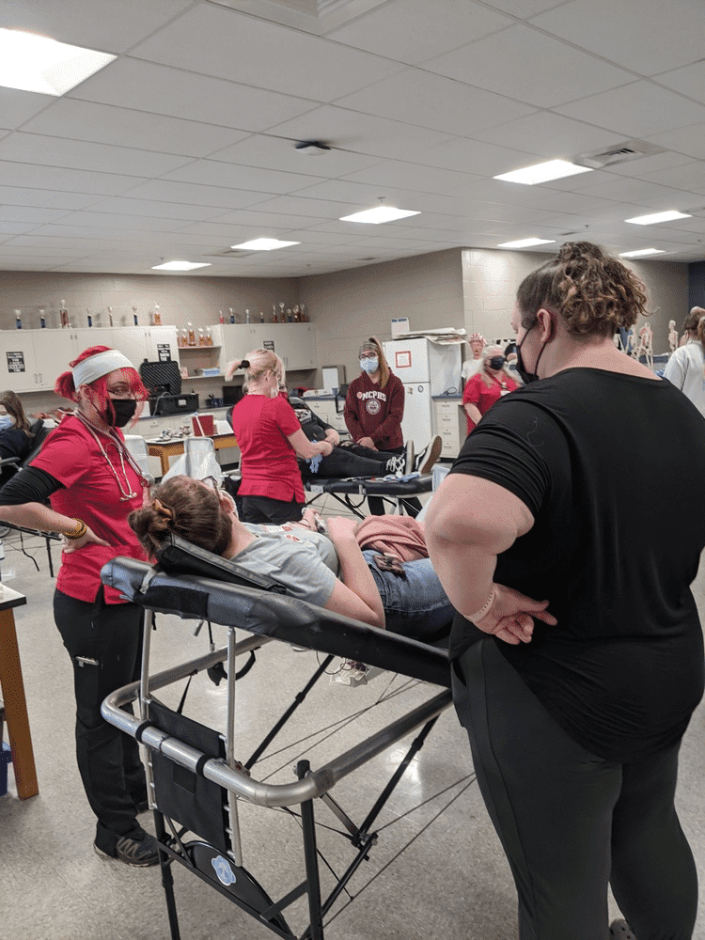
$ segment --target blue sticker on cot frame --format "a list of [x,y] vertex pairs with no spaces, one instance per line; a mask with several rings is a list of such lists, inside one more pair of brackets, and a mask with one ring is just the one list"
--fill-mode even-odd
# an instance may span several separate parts
[[223,885],[228,886],[236,883],[237,879],[228,861],[222,855],[211,859],[211,863],[218,879]]

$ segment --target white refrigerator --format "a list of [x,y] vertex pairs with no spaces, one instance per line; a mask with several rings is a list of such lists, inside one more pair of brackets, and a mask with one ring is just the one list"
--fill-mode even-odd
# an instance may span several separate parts
[[417,451],[425,447],[436,432],[433,397],[449,391],[461,392],[461,344],[437,344],[423,337],[408,338],[384,342],[384,353],[392,372],[400,378],[405,387],[405,405],[402,429],[405,442],[412,440]]

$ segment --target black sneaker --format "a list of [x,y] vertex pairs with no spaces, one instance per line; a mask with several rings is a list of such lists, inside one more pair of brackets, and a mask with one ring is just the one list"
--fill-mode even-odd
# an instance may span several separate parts
[[423,462],[419,468],[419,472],[422,474],[428,474],[439,458],[442,448],[442,438],[437,434],[431,441],[424,453]]
[[134,867],[149,867],[159,864],[158,844],[153,836],[146,833],[140,840],[127,836],[122,836],[117,839],[114,855],[109,853],[100,848],[94,842],[94,849],[98,855],[108,858],[116,858],[125,863]]

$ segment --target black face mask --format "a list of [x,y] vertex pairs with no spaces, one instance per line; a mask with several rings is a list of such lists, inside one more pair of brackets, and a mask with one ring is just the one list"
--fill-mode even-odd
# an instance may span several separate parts
[[[521,343],[517,344],[516,349],[517,360],[516,361],[516,370],[525,385],[537,381],[539,377],[536,371],[532,372],[528,372],[524,366],[521,348],[523,345],[528,335],[538,322],[537,320],[532,327],[526,333]],[[538,364],[545,348],[546,342],[544,343],[537,358],[534,369],[538,369]]]
[[106,416],[108,423],[115,427],[121,428],[125,427],[134,416],[137,408],[137,402],[133,399],[111,399],[111,403],[114,410],[115,416],[112,420],[109,414]]
[[490,367],[495,370],[501,370],[505,362],[504,356],[496,356],[489,359],[488,362]]

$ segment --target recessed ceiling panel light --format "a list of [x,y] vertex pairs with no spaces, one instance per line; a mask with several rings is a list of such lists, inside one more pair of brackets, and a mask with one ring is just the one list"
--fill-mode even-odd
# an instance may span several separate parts
[[503,248],[525,248],[543,244],[551,244],[555,243],[555,240],[549,240],[537,238],[525,238],[527,239],[518,240],[500,244],[496,247]]
[[171,261],[152,267],[153,270],[184,271],[188,271],[207,266],[211,266],[210,263],[194,263],[186,261]]
[[294,241],[285,241],[272,238],[260,238],[236,245],[229,246],[233,249],[238,249],[260,251],[268,251],[295,245],[300,244],[300,242]]
[[558,159],[527,167],[494,177],[494,179],[520,183],[528,185],[533,185],[582,173],[593,171],[590,167],[579,166],[563,160]]
[[342,218],[341,216],[340,221],[346,221],[371,224],[379,224],[393,221],[420,214],[419,211],[399,209],[387,206],[380,206],[372,209],[361,211]]
[[645,257],[666,252],[663,250],[652,248],[647,248],[643,249],[625,252],[620,253],[619,257],[632,258]]
[[117,58],[115,55],[95,51],[59,42],[48,37],[24,31],[2,28],[0,32],[0,86],[55,96],[61,96]]
[[677,210],[669,210],[631,218],[624,221],[634,224],[645,225],[655,224],[672,220],[691,217],[691,215]]

